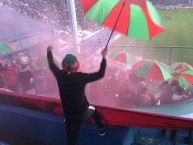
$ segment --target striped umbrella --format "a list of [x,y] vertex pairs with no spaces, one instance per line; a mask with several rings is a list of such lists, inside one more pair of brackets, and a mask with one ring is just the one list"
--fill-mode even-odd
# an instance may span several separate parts
[[[155,7],[151,4],[151,2],[144,0],[80,0],[80,1],[82,5],[85,16],[87,18],[102,25],[111,29],[112,29],[112,32],[109,39],[109,41],[111,37],[114,30],[126,36],[144,40],[151,40],[152,38],[165,30],[163,26],[158,12]],[[109,42],[108,40],[107,44],[107,46]]]
[[109,58],[113,59],[115,61],[121,62],[127,64],[133,64],[137,62],[134,56],[127,52],[121,51],[123,52],[114,52],[109,55]]
[[188,70],[193,70],[193,66],[190,65],[190,64],[183,62],[180,62],[172,64],[169,68],[171,72],[182,69],[183,68],[187,69]]
[[193,84],[193,70],[188,70],[184,68],[183,68],[181,69],[180,69],[171,73],[173,77],[172,80],[176,80],[180,82],[178,83],[182,86],[185,86],[183,85],[188,86],[189,86]]
[[172,77],[165,64],[161,62],[154,60],[144,60],[140,61],[133,65],[132,70],[131,68],[131,72],[137,74],[142,77],[144,77],[148,79],[154,80],[158,80],[162,81],[170,79]]
[[9,43],[5,42],[0,42],[0,51],[13,51],[17,49]]

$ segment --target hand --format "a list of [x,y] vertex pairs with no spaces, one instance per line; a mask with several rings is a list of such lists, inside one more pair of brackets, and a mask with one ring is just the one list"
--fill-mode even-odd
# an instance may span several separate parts
[[54,48],[52,46],[48,46],[47,51],[50,51]]
[[103,58],[106,58],[108,51],[107,47],[106,47],[102,50],[101,54]]

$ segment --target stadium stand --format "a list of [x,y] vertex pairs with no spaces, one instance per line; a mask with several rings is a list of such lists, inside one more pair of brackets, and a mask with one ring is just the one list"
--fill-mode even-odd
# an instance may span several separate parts
[[193,1],[191,0],[179,0],[181,1],[177,0],[150,0],[157,8],[162,9],[168,9],[181,8],[185,8],[192,7],[193,5]]

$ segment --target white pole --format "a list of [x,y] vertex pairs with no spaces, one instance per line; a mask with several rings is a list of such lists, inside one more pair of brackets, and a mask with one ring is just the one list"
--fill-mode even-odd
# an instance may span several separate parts
[[75,6],[74,0],[67,0],[68,4],[69,12],[68,10],[69,14],[70,20],[72,31],[74,42],[74,46],[77,52],[80,53],[80,49],[78,37],[77,21],[76,15]]

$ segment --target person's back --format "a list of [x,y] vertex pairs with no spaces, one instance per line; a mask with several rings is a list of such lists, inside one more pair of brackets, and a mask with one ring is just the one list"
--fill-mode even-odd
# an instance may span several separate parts
[[164,81],[166,82],[161,83],[159,86],[159,87],[162,91],[160,97],[160,102],[161,106],[163,104],[169,104],[174,103],[172,101],[172,97],[173,93],[172,89],[168,82]]
[[87,75],[80,72],[74,73],[69,73],[62,70],[60,70],[57,74],[56,76],[58,84],[60,94],[62,102],[64,106],[65,115],[76,115],[85,112],[87,109],[89,104],[88,103],[84,90],[87,83],[86,79]]
[[51,68],[57,80],[59,89],[60,96],[64,107],[64,112],[66,116],[70,115],[76,115],[82,113],[84,113],[87,109],[89,105],[89,104],[85,95],[85,87],[87,83],[95,81],[103,77],[106,65],[104,61],[102,61],[102,68],[99,72],[91,73],[74,72],[66,71],[58,69],[56,70]]
[[50,68],[57,80],[61,100],[65,118],[66,129],[67,135],[67,139],[68,145],[75,145],[80,127],[82,122],[83,121],[90,117],[92,117],[95,121],[99,129],[100,136],[105,134],[104,129],[104,124],[101,119],[101,116],[98,111],[94,108],[90,106],[85,94],[85,87],[87,83],[96,81],[104,77],[106,66],[106,62],[107,48],[103,50],[101,54],[102,54],[103,59],[102,59],[99,71],[92,73],[86,73],[78,72],[79,67],[79,63],[77,59],[74,55],[70,54],[67,54],[62,61],[62,68],[64,69],[61,69],[54,63],[52,54],[51,47],[48,47],[47,52],[47,56]]
[[25,93],[27,91],[34,89],[33,77],[32,72],[28,69],[24,70],[23,70],[19,72],[19,81],[21,85],[22,91]]
[[0,70],[0,88],[3,88],[5,83],[4,82],[1,72]]
[[16,73],[18,73],[14,71],[11,67],[11,65],[8,65],[4,68],[6,69],[2,71],[2,74],[7,87],[9,87],[7,88],[13,91],[18,91],[17,80],[16,74],[17,75]]

